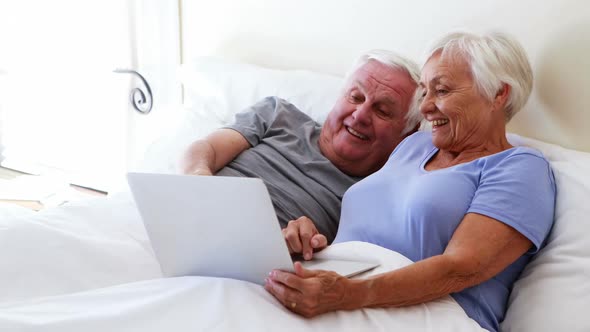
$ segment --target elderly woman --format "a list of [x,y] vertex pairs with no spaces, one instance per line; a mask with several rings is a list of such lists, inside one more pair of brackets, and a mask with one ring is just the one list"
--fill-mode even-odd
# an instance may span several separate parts
[[[432,126],[432,132],[419,132],[407,138],[398,146],[382,169],[351,187],[344,195],[340,225],[335,242],[356,240],[370,242],[401,253],[415,262],[409,266],[365,279],[347,279],[332,272],[307,270],[296,262],[294,274],[280,271],[272,271],[266,281],[266,289],[293,311],[308,317],[335,310],[368,307],[391,307],[418,304],[450,294],[471,318],[487,329],[496,331],[504,316],[510,289],[528,261],[542,246],[552,226],[555,200],[555,184],[550,166],[540,152],[526,147],[512,147],[506,138],[506,124],[526,103],[532,87],[532,72],[524,50],[516,41],[502,34],[475,35],[463,33],[455,33],[442,38],[431,51],[422,71],[420,84],[424,95],[419,109]],[[290,223],[284,234],[291,251],[301,251],[309,257],[311,249],[326,246],[325,238],[318,234],[311,221],[304,217]]]

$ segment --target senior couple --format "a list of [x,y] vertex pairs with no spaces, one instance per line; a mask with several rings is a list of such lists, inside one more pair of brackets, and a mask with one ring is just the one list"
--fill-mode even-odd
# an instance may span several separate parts
[[[365,241],[391,249],[411,259],[414,263],[403,268],[364,279],[349,279],[330,271],[308,270],[295,262],[295,273],[272,270],[264,287],[291,311],[309,317],[335,310],[350,310],[366,307],[396,307],[422,303],[450,294],[472,319],[488,330],[497,331],[504,316],[511,287],[529,260],[544,244],[552,225],[556,190],[550,165],[540,152],[529,148],[511,146],[506,137],[506,123],[525,105],[532,88],[532,70],[522,46],[509,36],[494,33],[483,35],[455,33],[441,38],[430,50],[421,71],[410,61],[387,51],[372,51],[361,57],[347,77],[341,95],[322,126],[287,102],[276,97],[268,97],[237,116],[235,123],[193,143],[183,157],[183,169],[186,174],[259,177],[266,182],[290,252],[303,254],[305,260],[332,242]],[[417,131],[422,117],[431,124],[432,131]]]

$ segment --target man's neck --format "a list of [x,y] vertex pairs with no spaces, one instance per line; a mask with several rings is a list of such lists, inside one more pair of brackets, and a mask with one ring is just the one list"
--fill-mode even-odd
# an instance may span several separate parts
[[379,169],[383,166],[384,162],[380,165],[369,168],[365,166],[360,162],[347,161],[337,157],[337,156],[331,148],[330,144],[324,141],[321,136],[318,139],[318,144],[321,154],[327,159],[336,167],[342,172],[349,176],[354,177],[365,177],[371,174]]

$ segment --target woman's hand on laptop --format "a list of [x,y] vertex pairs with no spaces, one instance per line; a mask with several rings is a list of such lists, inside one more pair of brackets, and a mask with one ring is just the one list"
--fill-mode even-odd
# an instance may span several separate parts
[[315,251],[323,250],[327,245],[327,238],[323,235],[319,233],[312,220],[304,216],[294,220],[290,220],[286,228],[282,229],[282,232],[287,245],[291,254],[296,253],[301,253],[304,259],[308,260],[312,259],[313,253]]

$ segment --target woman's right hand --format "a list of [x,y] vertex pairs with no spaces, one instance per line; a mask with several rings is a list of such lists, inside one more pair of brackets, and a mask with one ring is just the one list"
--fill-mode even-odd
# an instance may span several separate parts
[[308,260],[312,259],[313,253],[315,251],[323,250],[327,245],[327,238],[323,235],[319,233],[312,220],[304,216],[294,220],[290,220],[286,228],[282,229],[282,232],[287,245],[291,254],[296,253],[301,253],[304,259]]

